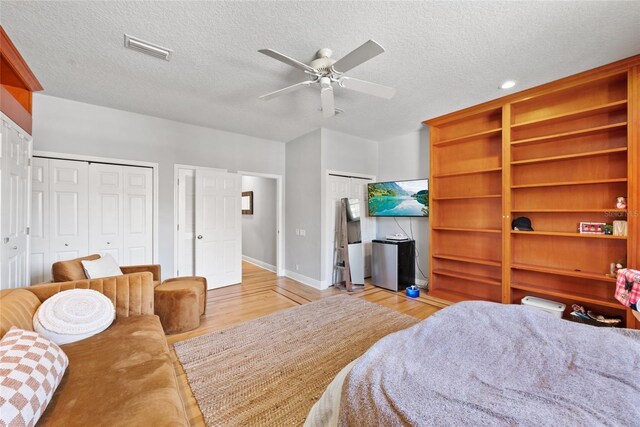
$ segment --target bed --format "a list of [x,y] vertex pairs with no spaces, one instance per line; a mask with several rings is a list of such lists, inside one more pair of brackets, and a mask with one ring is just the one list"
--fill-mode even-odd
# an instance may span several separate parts
[[594,327],[565,321],[542,311],[518,305],[504,305],[485,302],[464,302],[444,309],[415,326],[385,337],[339,373],[309,414],[304,426],[444,426],[472,424],[486,426],[598,425],[609,426],[640,426],[640,331]]

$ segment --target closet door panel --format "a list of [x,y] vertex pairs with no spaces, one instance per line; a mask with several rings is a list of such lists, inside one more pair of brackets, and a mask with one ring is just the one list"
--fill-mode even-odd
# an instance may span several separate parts
[[123,250],[123,170],[123,166],[92,163],[89,167],[89,247],[91,253],[107,254],[112,256],[120,265],[124,265]]
[[50,242],[51,262],[70,259],[88,255],[88,163],[64,160],[50,160],[49,170],[50,174],[51,237]]
[[29,176],[30,169],[29,162],[31,150],[31,138],[13,124],[3,120],[2,127],[2,188],[1,192],[2,202],[2,216],[0,223],[2,241],[1,260],[3,266],[0,281],[0,288],[13,288],[27,286],[29,282],[28,273],[28,230],[30,195]]
[[49,236],[50,238],[49,225],[49,160],[41,158],[33,158],[32,167],[31,217],[31,248],[30,261],[31,283],[33,284],[51,280],[51,265],[49,249]]
[[153,180],[152,169],[141,167],[123,167],[123,181],[124,215],[123,219],[124,227],[124,265],[150,264],[153,260]]

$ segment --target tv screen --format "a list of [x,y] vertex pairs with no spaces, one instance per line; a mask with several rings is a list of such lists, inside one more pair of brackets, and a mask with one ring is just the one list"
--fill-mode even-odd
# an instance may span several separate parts
[[417,180],[393,181],[368,184],[368,206],[369,216],[374,217],[429,217],[429,204],[428,179],[419,179]]

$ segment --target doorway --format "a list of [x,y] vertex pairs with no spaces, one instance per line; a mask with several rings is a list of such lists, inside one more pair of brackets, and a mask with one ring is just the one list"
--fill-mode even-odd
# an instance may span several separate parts
[[246,174],[242,174],[243,209],[242,222],[242,257],[244,261],[277,274],[278,256],[278,236],[279,232],[278,221],[278,178]]
[[[276,182],[276,255],[275,268],[277,275],[282,275],[284,270],[283,243],[282,239],[283,181],[280,175],[264,174],[245,171],[230,173],[225,169],[210,168],[176,164],[174,168],[174,276],[202,275],[207,278],[209,289],[240,283],[242,279],[242,261],[243,257],[242,242],[242,177],[247,176],[267,178]],[[206,182],[213,184],[206,189]]]

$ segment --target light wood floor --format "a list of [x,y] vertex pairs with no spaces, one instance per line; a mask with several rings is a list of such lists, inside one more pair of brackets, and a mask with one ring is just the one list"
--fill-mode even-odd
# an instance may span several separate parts
[[[206,313],[201,320],[201,325],[196,330],[166,337],[170,346],[176,342],[248,321],[273,313],[341,293],[342,292],[333,288],[323,291],[314,289],[287,278],[277,276],[271,272],[245,262],[243,266],[243,280],[240,284],[208,291]],[[364,290],[352,295],[387,307],[419,319],[424,319],[448,304],[444,301],[422,296],[417,299],[407,298],[404,294],[389,291],[366,284]],[[204,421],[187,382],[184,372],[171,346],[172,356],[183,398],[192,426],[204,426]]]

